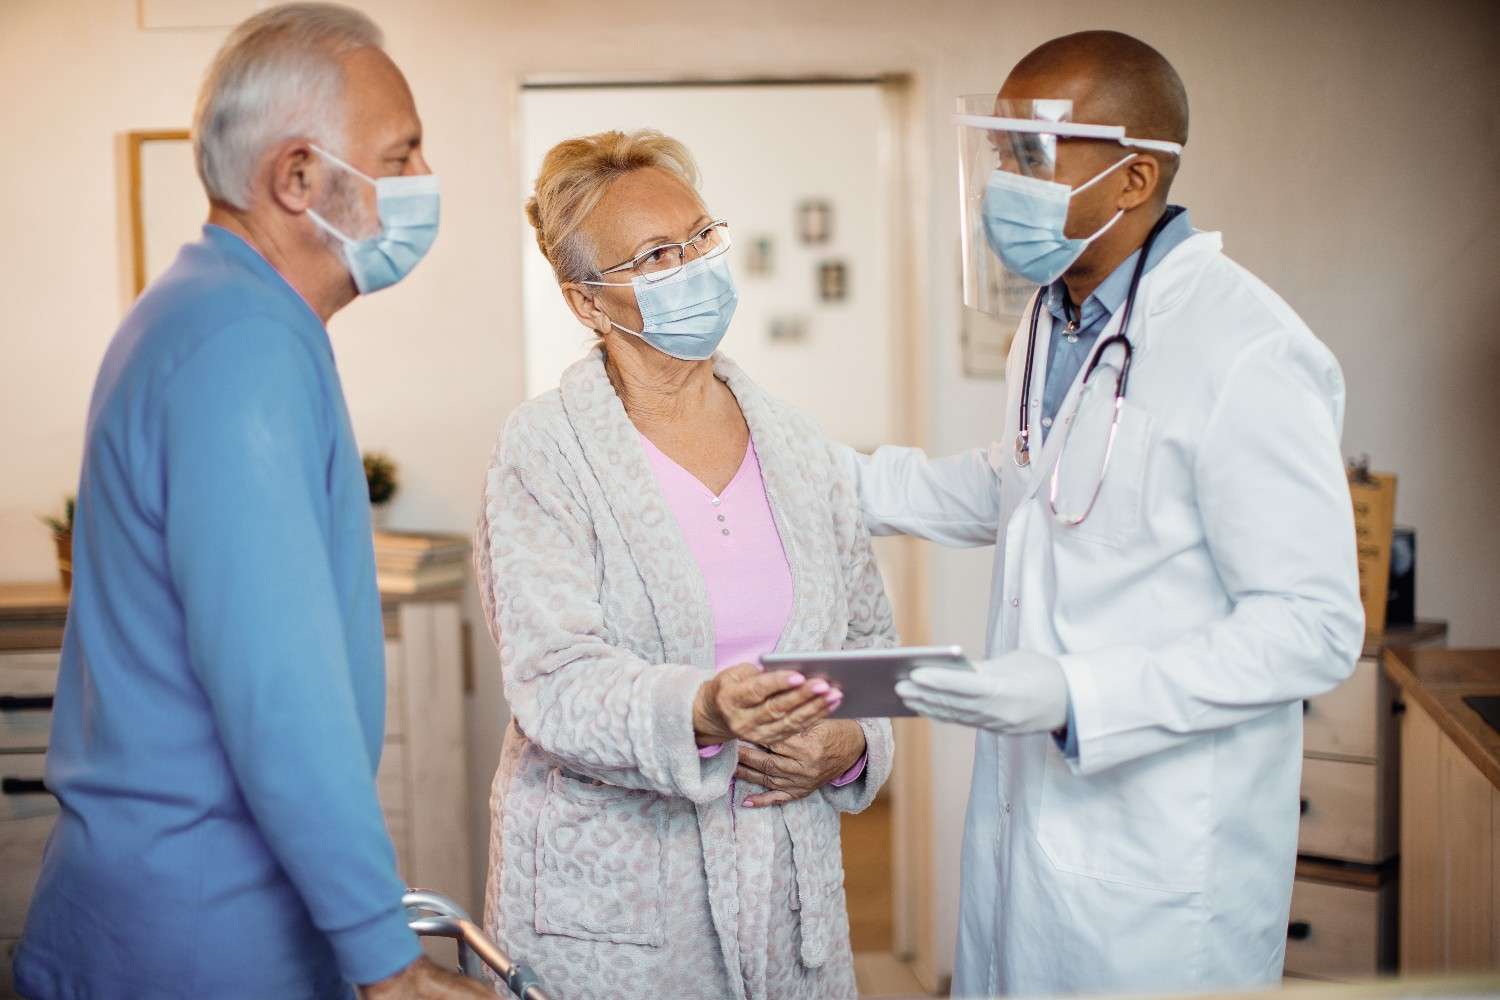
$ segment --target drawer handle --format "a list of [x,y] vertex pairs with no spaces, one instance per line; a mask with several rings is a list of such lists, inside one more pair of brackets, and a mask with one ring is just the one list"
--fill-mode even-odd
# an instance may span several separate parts
[[1306,815],[1309,809],[1310,803],[1306,797],[1302,797],[1300,800],[1300,815]]
[[7,795],[50,794],[42,779],[27,779],[11,777],[5,777],[0,782],[0,793]]
[[51,710],[54,705],[53,695],[23,696],[0,695],[0,711],[44,711]]
[[1404,700],[1398,698],[1392,700],[1391,711],[1393,716],[1398,716],[1402,715],[1406,712],[1407,706]]
[[1305,921],[1292,921],[1288,927],[1287,936],[1289,940],[1301,941],[1309,938],[1311,933],[1311,927],[1309,922]]
[[1310,702],[1307,700],[1302,700],[1302,711],[1305,716],[1309,714],[1310,710]]

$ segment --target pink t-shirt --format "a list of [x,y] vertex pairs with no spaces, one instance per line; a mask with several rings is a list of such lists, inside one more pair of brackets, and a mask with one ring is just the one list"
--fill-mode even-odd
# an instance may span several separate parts
[[[639,436],[655,477],[703,576],[715,627],[715,661],[718,671],[744,663],[758,664],[760,655],[774,650],[791,615],[794,593],[790,567],[770,507],[753,441],[748,446],[740,467],[719,496],[653,444],[644,434]],[[863,772],[865,757],[833,784],[849,784]],[[714,756],[721,747],[701,747],[702,756]]]
[[701,571],[707,590],[715,628],[715,663],[720,670],[743,663],[757,663],[761,655],[774,650],[789,619],[793,602],[793,586],[790,568],[763,486],[759,462],[753,444],[748,446],[739,469],[720,495],[714,495],[706,486],[642,435],[641,440],[660,488]]

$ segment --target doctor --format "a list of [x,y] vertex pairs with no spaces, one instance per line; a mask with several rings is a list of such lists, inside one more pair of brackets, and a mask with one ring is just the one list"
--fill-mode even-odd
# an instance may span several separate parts
[[986,142],[984,177],[971,177],[978,232],[1011,272],[1042,286],[1024,314],[1008,361],[1005,407],[997,445],[934,461],[912,449],[884,447],[868,458],[849,453],[870,528],[959,546],[996,545],[987,656],[976,675],[921,669],[897,690],[922,715],[979,729],[964,848],[955,995],[1190,990],[1275,983],[1281,976],[1298,830],[1302,700],[1330,689],[1350,674],[1363,637],[1350,499],[1338,449],[1345,391],[1338,363],[1279,296],[1223,254],[1219,233],[1198,232],[1167,196],[1187,137],[1188,109],[1181,78],[1156,50],[1122,33],[1086,32],[1048,42],[1021,60],[983,114],[958,117]]

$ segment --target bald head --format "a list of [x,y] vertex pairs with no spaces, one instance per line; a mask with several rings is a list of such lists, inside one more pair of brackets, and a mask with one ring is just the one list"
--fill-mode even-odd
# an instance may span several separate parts
[[[1007,78],[998,96],[1008,99],[1070,99],[1073,103],[1073,121],[1124,126],[1128,136],[1187,143],[1189,119],[1187,93],[1176,70],[1156,49],[1134,37],[1115,31],[1086,31],[1055,38],[1034,49],[1018,63]],[[1160,197],[1165,198],[1178,164],[1178,156],[1151,153],[1161,166]]]

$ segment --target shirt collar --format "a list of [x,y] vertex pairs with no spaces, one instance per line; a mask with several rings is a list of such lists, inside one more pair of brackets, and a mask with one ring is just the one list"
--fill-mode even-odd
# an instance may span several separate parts
[[[1080,312],[1080,327],[1091,326],[1100,315],[1111,316],[1124,304],[1140,252],[1139,248],[1117,266],[1084,302]],[[1169,220],[1152,245],[1146,268],[1147,273],[1174,248],[1194,233],[1186,208],[1172,204],[1166,211]],[[1049,311],[1056,320],[1066,321],[1066,287],[1059,277],[1049,287],[1046,301]]]

